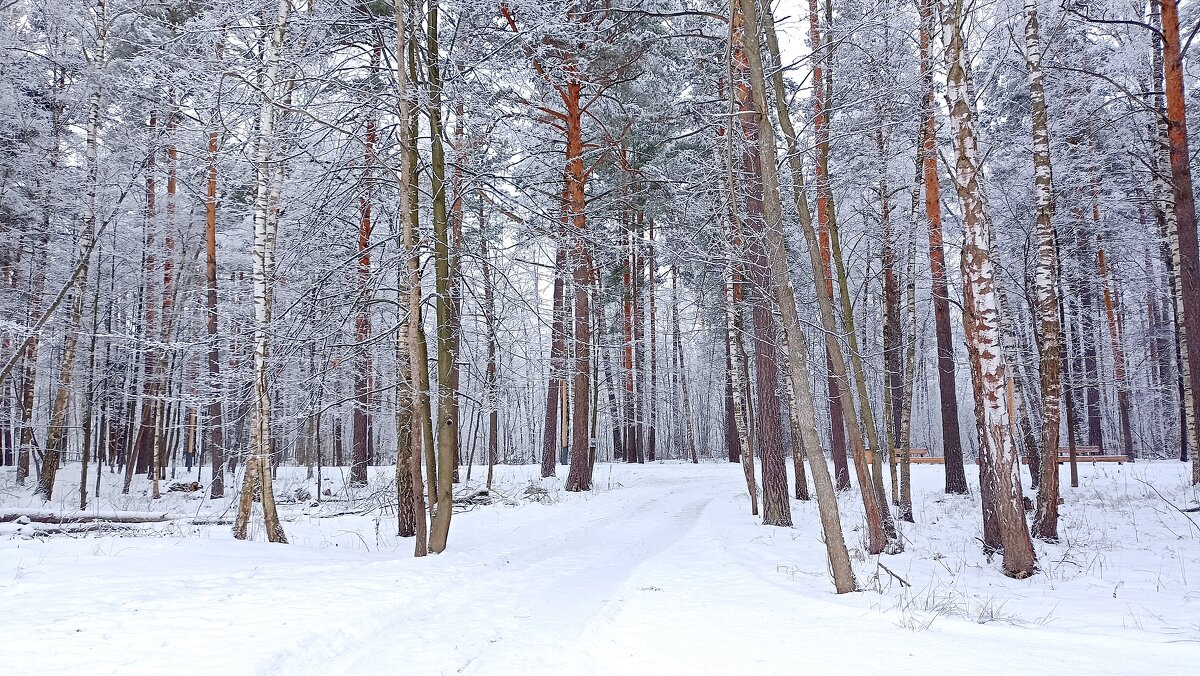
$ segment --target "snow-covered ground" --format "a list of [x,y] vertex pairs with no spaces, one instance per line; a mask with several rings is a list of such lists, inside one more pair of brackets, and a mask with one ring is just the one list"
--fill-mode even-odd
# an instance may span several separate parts
[[[512,498],[455,515],[446,554],[414,560],[411,541],[398,539],[387,507],[386,467],[358,500],[281,507],[291,545],[234,541],[227,525],[195,525],[182,518],[117,535],[33,534],[37,525],[0,524],[0,673],[224,674],[565,673],[780,673],[881,671],[887,673],[1196,673],[1200,666],[1200,517],[1177,510],[1197,503],[1181,462],[1081,466],[1081,488],[1065,488],[1061,545],[1037,544],[1041,573],[1026,581],[1007,580],[979,549],[979,511],[974,498],[943,495],[940,466],[914,466],[916,525],[905,526],[906,552],[878,559],[862,555],[861,501],[852,493],[841,498],[861,593],[833,595],[813,503],[793,502],[795,529],[762,527],[750,514],[738,464],[598,465],[594,492],[569,495],[530,466],[498,468],[498,493]],[[141,483],[123,497],[109,473],[97,509],[154,511],[207,519],[231,514],[227,504],[174,493],[152,502]],[[26,489],[15,488],[11,473],[0,476],[0,507],[43,508]],[[66,468],[56,501],[59,509],[77,499],[77,474]],[[281,495],[303,484],[303,470],[285,469],[276,487]],[[548,490],[540,503],[523,494],[531,483]],[[326,483],[340,496],[341,479]]]

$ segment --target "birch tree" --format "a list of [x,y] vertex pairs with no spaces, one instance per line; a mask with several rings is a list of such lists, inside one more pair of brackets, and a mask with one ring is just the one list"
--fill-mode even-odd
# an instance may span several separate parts
[[262,89],[254,160],[255,168],[253,279],[254,330],[253,347],[253,412],[251,420],[251,454],[246,464],[233,533],[238,540],[247,538],[255,492],[260,494],[267,537],[270,542],[286,543],[287,539],[276,509],[271,467],[271,366],[270,335],[276,262],[275,251],[279,212],[279,195],[283,185],[282,158],[278,153],[278,141],[275,137],[279,87],[281,54],[287,34],[291,0],[280,0],[273,24],[264,44]]
[[996,514],[1003,551],[1003,568],[1006,575],[1022,579],[1036,572],[1036,559],[1025,518],[1018,470],[1019,465],[1006,396],[1008,375],[1001,346],[1000,323],[994,266],[991,257],[991,219],[981,180],[982,168],[975,126],[968,58],[966,54],[964,0],[952,0],[945,14],[947,83],[947,105],[949,109],[954,151],[954,180],[963,214],[964,241],[961,263],[964,285],[964,317],[978,409],[983,414],[979,422],[981,483],[988,482],[996,491],[985,499],[984,511],[992,510]]

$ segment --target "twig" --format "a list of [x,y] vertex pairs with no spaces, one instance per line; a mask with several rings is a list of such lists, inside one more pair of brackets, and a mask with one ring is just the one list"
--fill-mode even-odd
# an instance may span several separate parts
[[912,585],[903,578],[898,575],[883,564],[877,560],[877,566],[882,569],[897,580],[898,580],[902,587],[911,587]]
[[1185,510],[1175,505],[1168,499],[1154,486],[1150,483],[1143,480],[1135,476],[1134,480],[1150,488],[1168,505],[1185,516],[1193,527],[1200,531],[1200,526],[1188,513],[1189,510]]

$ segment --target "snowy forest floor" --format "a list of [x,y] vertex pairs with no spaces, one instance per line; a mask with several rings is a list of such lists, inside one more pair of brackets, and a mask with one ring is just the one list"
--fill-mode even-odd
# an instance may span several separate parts
[[[595,491],[577,495],[561,491],[561,479],[541,480],[535,466],[497,467],[497,502],[455,514],[447,553],[422,559],[411,558],[412,542],[396,538],[386,467],[356,497],[343,495],[341,472],[325,470],[333,500],[281,505],[290,546],[232,540],[229,526],[196,524],[232,515],[232,500],[212,501],[178,492],[150,501],[144,477],[123,497],[115,474],[104,473],[102,496],[91,509],[169,512],[179,518],[102,536],[38,532],[39,524],[0,523],[0,670],[4,673],[281,673],[785,673],[824,672],[955,673],[1194,673],[1200,658],[1200,515],[1178,511],[1197,503],[1183,463],[1167,461],[1120,466],[1081,464],[1080,488],[1064,487],[1062,544],[1037,543],[1040,573],[1025,581],[1008,580],[979,550],[980,515],[975,496],[944,496],[941,466],[913,466],[915,525],[904,525],[905,553],[877,558],[863,555],[861,501],[853,491],[841,496],[843,518],[862,593],[836,596],[828,578],[815,503],[792,501],[795,529],[763,527],[750,513],[739,464],[597,465]],[[16,485],[11,470],[0,476],[0,508],[52,509]],[[61,512],[78,501],[78,467],[64,469],[55,502]],[[307,484],[303,469],[283,468],[275,486],[281,496]],[[476,466],[468,491],[485,474]]]

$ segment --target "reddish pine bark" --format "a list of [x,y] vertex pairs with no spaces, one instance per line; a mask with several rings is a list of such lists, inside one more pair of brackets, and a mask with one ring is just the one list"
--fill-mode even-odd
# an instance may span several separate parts
[[929,225],[930,259],[937,353],[939,395],[941,404],[940,411],[945,474],[945,492],[963,495],[967,490],[960,431],[953,342],[950,324],[950,314],[941,218],[936,125],[933,101],[933,76],[930,61],[933,14],[933,0],[921,0],[920,60],[921,72],[925,87],[923,105],[925,130],[923,153],[924,167],[925,213]]

